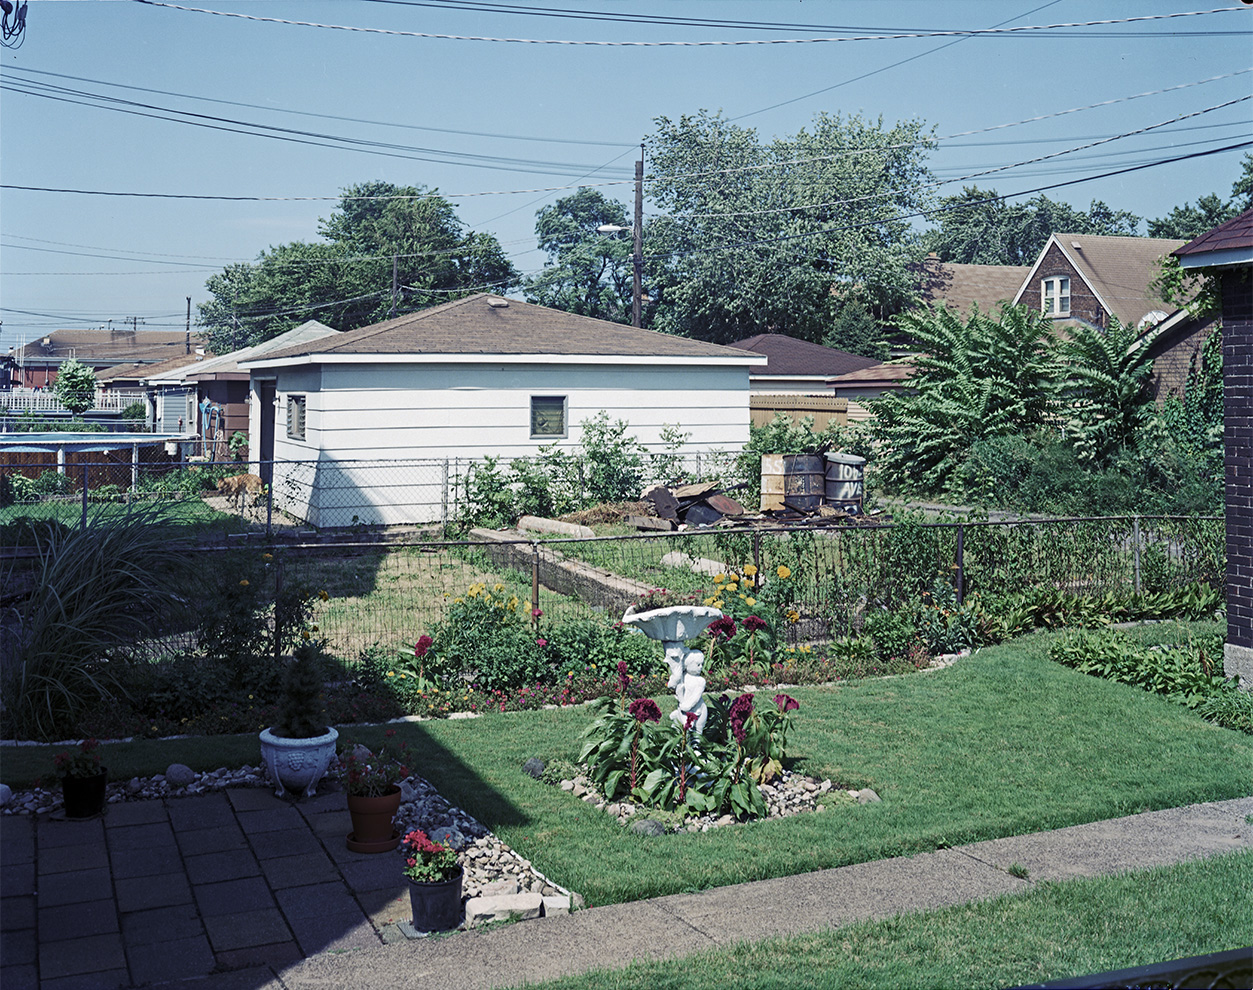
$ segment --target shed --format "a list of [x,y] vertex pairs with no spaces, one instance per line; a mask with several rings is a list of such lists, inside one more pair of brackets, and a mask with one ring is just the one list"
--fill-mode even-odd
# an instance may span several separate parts
[[749,369],[766,363],[765,357],[742,350],[607,322],[497,296],[479,294],[325,339],[303,343],[240,361],[251,377],[250,457],[288,509],[317,527],[437,521],[442,518],[453,482],[467,466],[489,456],[509,460],[538,454],[544,448],[570,449],[581,444],[582,424],[602,411],[629,424],[630,434],[651,450],[663,451],[667,426],[686,434],[685,451],[738,450],[749,438]]

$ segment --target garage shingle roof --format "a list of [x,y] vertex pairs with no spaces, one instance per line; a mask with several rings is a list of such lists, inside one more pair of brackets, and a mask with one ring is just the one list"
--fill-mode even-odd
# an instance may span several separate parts
[[744,358],[744,352],[723,346],[604,321],[487,294],[478,294],[318,341],[302,343],[254,358],[268,362],[313,355],[523,355],[651,356]]

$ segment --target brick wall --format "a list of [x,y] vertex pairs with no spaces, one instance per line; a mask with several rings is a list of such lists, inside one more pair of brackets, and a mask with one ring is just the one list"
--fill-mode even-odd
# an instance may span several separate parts
[[1253,286],[1250,269],[1223,272],[1223,346],[1224,372],[1227,587],[1227,640],[1229,662],[1233,653],[1244,654],[1253,649]]
[[1069,261],[1056,243],[1050,245],[1032,280],[1024,290],[1020,303],[1040,311],[1042,303],[1042,283],[1045,278],[1065,276],[1070,277],[1070,318],[1078,319],[1099,327],[1107,327],[1107,315],[1081,275]]

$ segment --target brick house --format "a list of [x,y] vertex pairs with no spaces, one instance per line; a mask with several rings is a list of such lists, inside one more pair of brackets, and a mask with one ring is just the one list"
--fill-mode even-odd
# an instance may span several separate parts
[[1174,250],[1183,268],[1203,271],[1220,279],[1221,290],[1224,376],[1224,414],[1227,634],[1224,652],[1224,669],[1227,676],[1238,677],[1246,691],[1253,683],[1253,210],[1249,210]]

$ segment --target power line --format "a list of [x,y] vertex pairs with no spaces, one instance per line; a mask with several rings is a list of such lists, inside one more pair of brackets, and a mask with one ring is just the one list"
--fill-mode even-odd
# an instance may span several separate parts
[[[361,33],[414,38],[518,44],[606,47],[729,47],[898,40],[953,37],[1030,36],[1034,33],[1142,23],[1233,12],[1235,7],[1078,22],[979,29],[903,32],[826,37],[688,41],[617,41],[519,38],[446,34],[332,24],[270,17],[193,7],[154,0],[133,0],[144,5],[260,22]],[[1226,35],[1223,31],[1188,32],[1172,30],[1165,37]],[[1065,37],[1126,37],[1123,32],[1086,32],[1081,34],[1070,33]],[[1133,37],[1151,37],[1140,32]]]

